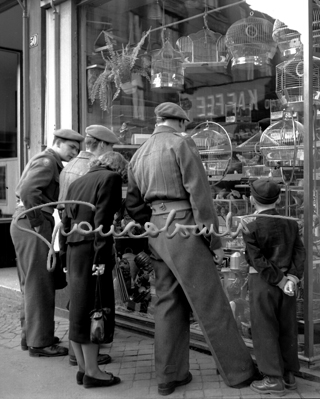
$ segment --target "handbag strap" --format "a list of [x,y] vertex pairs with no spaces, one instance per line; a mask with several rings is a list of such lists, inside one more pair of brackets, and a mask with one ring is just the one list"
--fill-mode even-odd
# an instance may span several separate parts
[[102,307],[101,293],[100,282],[100,275],[99,271],[96,278],[96,282],[95,299],[95,309],[101,309]]

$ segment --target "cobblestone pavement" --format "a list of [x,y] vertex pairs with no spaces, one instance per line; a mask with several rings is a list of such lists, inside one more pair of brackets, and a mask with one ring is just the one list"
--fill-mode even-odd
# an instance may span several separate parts
[[[20,350],[19,302],[0,296],[0,356],[1,360],[0,377],[0,399],[46,399],[105,398],[112,399],[129,398],[127,399],[162,398],[157,392],[157,384],[154,372],[153,339],[124,330],[117,329],[113,344],[101,346],[101,352],[110,354],[113,359],[113,363],[101,367],[121,377],[122,382],[118,385],[107,388],[86,389],[76,384],[75,379],[77,368],[69,365],[68,357],[56,358],[31,358],[28,353]],[[174,398],[198,399],[207,398],[272,398],[278,396],[268,395],[258,395],[249,388],[236,389],[226,386],[217,372],[211,356],[191,350],[190,355],[190,370],[193,375],[193,379],[191,383],[185,386],[176,388],[175,392],[167,397]],[[294,391],[287,391],[285,398],[320,398],[320,384],[302,379],[297,378],[298,390]],[[62,345],[68,347],[68,320],[56,317],[56,335],[62,339]]]

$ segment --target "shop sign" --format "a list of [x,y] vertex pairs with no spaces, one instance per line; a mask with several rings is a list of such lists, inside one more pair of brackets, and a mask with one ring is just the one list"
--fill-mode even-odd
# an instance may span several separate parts
[[38,34],[35,34],[30,37],[29,46],[30,48],[38,46]]
[[192,118],[213,118],[222,116],[226,116],[226,113],[230,112],[230,108],[234,108],[234,113],[247,110],[262,110],[266,108],[265,99],[266,91],[270,78],[255,81],[236,83],[228,84],[230,85],[201,88],[195,91],[193,95],[189,97],[193,104],[191,111],[191,115],[189,114]]

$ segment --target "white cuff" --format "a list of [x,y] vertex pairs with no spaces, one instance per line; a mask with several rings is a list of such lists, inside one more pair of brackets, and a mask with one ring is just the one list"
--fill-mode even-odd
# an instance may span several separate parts
[[287,281],[287,277],[285,276],[284,275],[282,279],[277,285],[278,287],[283,290],[284,287]]

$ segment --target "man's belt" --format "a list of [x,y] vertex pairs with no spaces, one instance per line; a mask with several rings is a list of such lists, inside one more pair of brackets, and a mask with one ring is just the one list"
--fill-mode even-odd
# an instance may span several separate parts
[[161,201],[156,201],[151,203],[152,215],[161,215],[170,213],[171,210],[181,211],[184,210],[190,210],[191,208],[189,201],[185,200],[167,201],[163,201],[159,200]]

